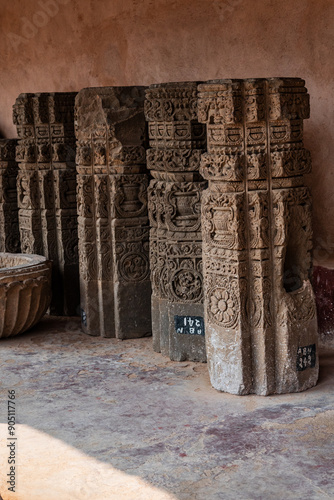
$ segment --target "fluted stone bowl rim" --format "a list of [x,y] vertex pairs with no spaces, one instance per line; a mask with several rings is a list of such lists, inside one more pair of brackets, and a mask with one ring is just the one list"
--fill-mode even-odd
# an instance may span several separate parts
[[45,313],[50,304],[51,296],[51,276],[52,262],[43,256],[34,254],[20,254],[0,252],[0,262],[3,267],[0,268],[0,339],[17,335],[26,331],[36,324]]
[[[48,262],[46,257],[40,255],[34,254],[11,253],[7,252],[0,252],[0,277],[6,276],[12,271],[21,270],[42,264],[44,264]],[[2,266],[3,261],[7,258],[13,260],[17,259],[20,262],[16,265]]]

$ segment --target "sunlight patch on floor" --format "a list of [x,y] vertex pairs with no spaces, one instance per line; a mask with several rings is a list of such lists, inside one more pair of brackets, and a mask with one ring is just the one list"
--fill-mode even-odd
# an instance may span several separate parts
[[150,485],[139,477],[130,475],[120,471],[81,452],[60,440],[54,438],[45,433],[38,431],[26,425],[16,425],[17,440],[16,455],[17,459],[16,466],[16,493],[9,492],[5,477],[9,471],[8,457],[9,453],[6,424],[0,424],[0,490],[3,500],[93,500],[157,500],[176,500],[176,497]]

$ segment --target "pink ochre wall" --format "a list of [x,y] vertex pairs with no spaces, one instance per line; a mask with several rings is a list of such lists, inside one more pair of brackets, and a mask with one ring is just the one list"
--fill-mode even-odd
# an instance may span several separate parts
[[315,259],[322,263],[334,257],[334,0],[9,0],[0,0],[0,23],[1,33],[0,60],[1,64],[0,85],[0,133],[6,137],[15,137],[16,132],[12,122],[12,105],[20,92],[73,91],[90,86],[121,85],[148,85],[155,82],[281,76],[296,76],[304,78],[311,97],[311,118],[305,122],[305,146],[311,150],[313,161],[313,173],[306,178],[313,194]]

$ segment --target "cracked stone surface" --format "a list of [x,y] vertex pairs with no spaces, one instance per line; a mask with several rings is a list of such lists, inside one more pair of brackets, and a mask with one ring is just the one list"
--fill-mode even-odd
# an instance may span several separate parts
[[[254,395],[240,397],[219,392],[211,387],[206,364],[190,362],[173,362],[152,350],[152,338],[125,340],[88,337],[80,332],[80,319],[47,317],[31,331],[19,336],[2,340],[0,354],[1,377],[0,382],[0,494],[4,500],[89,500],[129,499],[138,500],[217,500],[299,499],[320,500],[334,498],[334,486],[332,481],[334,432],[334,351],[328,351],[320,356],[320,378],[317,386],[302,393],[263,397]],[[17,493],[7,492],[6,480],[7,468],[7,392],[10,388],[16,390],[17,430]]]

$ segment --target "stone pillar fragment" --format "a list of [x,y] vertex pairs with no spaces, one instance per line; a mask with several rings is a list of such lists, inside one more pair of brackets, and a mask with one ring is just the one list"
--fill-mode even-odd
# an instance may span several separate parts
[[81,90],[76,99],[76,117],[79,235],[80,282],[81,293],[82,327],[87,334],[107,337],[128,338],[143,337],[151,334],[151,317],[150,304],[151,288],[149,276],[149,231],[147,209],[147,192],[148,182],[145,153],[147,135],[144,114],[144,87],[104,87]]
[[22,94],[17,98],[13,111],[14,124],[16,124],[19,138],[16,150],[16,158],[19,164],[19,170],[17,182],[20,232],[22,252],[43,255],[53,262],[52,281],[52,300],[50,310],[52,314],[63,315],[74,315],[78,313],[79,296],[78,245],[76,203],[75,137],[74,132],[74,101],[76,93],[40,93],[36,94]]
[[280,79],[224,80],[199,85],[199,121],[207,124],[208,152],[201,157],[201,173],[209,182],[209,189],[204,193],[202,209],[203,245],[203,262],[205,289],[205,312],[209,371],[212,385],[220,390],[236,394],[256,393],[261,395],[301,391],[315,385],[318,377],[317,331],[315,301],[310,281],[311,259],[311,204],[309,192],[304,186],[303,177],[311,169],[310,154],[303,146],[303,120],[309,116],[309,98],[302,79],[284,78]]
[[0,252],[20,253],[20,239],[18,219],[17,190],[16,183],[18,171],[18,166],[15,160],[15,150],[17,143],[17,139],[0,139]]
[[149,140],[150,148],[147,152],[148,167],[153,177],[149,189],[150,246],[151,277],[153,290],[152,297],[152,313],[153,349],[175,360],[206,361],[203,310],[202,263],[202,245],[200,212],[202,192],[206,185],[199,173],[200,158],[205,149],[205,127],[197,121],[197,82],[192,82],[151,85],[146,92],[145,114],[149,124]]

